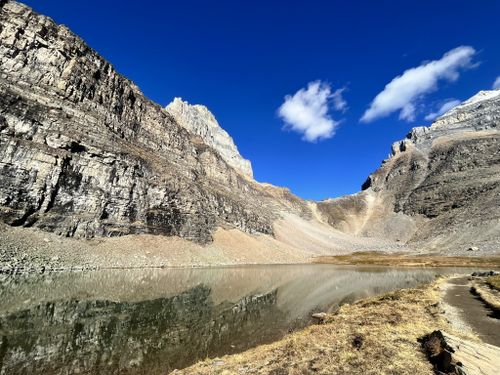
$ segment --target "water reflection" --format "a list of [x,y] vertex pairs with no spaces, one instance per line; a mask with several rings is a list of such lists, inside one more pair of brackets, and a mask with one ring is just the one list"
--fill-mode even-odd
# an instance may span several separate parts
[[197,269],[109,270],[84,273],[2,278],[0,284],[0,374],[69,374],[78,373],[163,374],[175,368],[181,368],[201,358],[241,351],[252,346],[277,339],[291,329],[303,326],[309,322],[310,313],[315,310],[332,311],[342,303],[404,287],[410,287],[434,279],[438,274],[455,273],[456,269],[394,269],[382,267],[344,267],[325,265],[296,265],[292,266],[274,266]]

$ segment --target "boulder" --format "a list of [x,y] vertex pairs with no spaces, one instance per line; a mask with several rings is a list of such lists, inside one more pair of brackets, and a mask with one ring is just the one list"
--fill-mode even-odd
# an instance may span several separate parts
[[327,314],[324,312],[317,312],[319,313],[314,313],[310,316],[314,319],[317,320],[318,323],[324,323],[327,317]]

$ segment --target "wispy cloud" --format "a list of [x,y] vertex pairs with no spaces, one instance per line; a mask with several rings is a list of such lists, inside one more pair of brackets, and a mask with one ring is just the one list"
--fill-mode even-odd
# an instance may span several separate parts
[[461,103],[461,101],[456,99],[450,99],[441,105],[441,107],[435,112],[429,113],[426,117],[425,115],[425,120],[429,121],[433,121],[434,120],[438,117],[444,114]]
[[492,87],[494,89],[500,89],[500,76],[498,76],[495,81]]
[[363,115],[361,121],[367,123],[379,118],[387,116],[395,112],[399,111],[399,118],[403,120],[412,121],[415,119],[417,106],[420,100],[427,94],[437,90],[439,81],[455,81],[459,78],[461,70],[465,70],[474,66],[472,60],[476,52],[471,46],[461,46],[447,52],[441,59],[423,63],[417,67],[406,70],[402,75],[398,76],[385,86],[384,90],[377,95]]
[[290,129],[303,135],[303,139],[310,142],[314,142],[318,140],[330,138],[334,135],[340,121],[334,120],[329,113],[332,110],[344,112],[347,108],[347,104],[342,95],[344,89],[339,89],[333,92],[329,84],[319,81],[313,81],[308,84],[306,88],[299,89],[294,95],[287,95],[283,103],[278,110],[278,114],[285,123],[284,129]]
[[331,96],[333,104],[333,108],[338,111],[345,112],[348,108],[347,103],[343,97],[343,95],[342,95],[346,88],[341,88],[333,92]]

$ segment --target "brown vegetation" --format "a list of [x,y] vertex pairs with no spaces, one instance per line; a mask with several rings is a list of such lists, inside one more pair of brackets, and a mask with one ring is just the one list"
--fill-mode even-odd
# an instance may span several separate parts
[[333,374],[433,374],[432,366],[427,360],[417,340],[424,335],[437,329],[450,329],[440,313],[438,284],[436,283],[424,288],[401,290],[378,297],[364,300],[352,305],[344,305],[334,315],[328,316],[324,324],[311,326],[302,331],[291,334],[279,341],[271,344],[260,346],[239,354],[226,356],[219,359],[208,359],[184,370],[177,370],[176,374]]
[[351,254],[335,256],[322,256],[314,258],[313,262],[317,263],[345,265],[371,265],[390,266],[413,267],[468,267],[491,268],[500,268],[500,257],[497,256],[485,257],[449,256],[425,255],[410,255],[402,253],[394,253],[390,254],[378,252],[357,252]]
[[500,291],[500,275],[494,275],[496,276],[491,276],[486,279],[487,284],[492,288],[496,290]]
[[476,295],[491,309],[496,313],[494,314],[500,314],[500,294],[498,291],[488,287],[487,283],[478,282],[474,282],[471,288],[471,292]]

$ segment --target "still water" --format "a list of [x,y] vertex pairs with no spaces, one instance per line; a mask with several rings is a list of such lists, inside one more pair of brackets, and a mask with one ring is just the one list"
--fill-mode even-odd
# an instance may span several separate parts
[[200,359],[242,351],[253,346],[278,339],[290,331],[310,324],[310,313],[317,311],[334,311],[341,304],[400,288],[411,287],[433,280],[437,275],[464,272],[456,269],[408,269],[322,265],[292,265],[288,266],[251,266],[226,268],[190,269],[106,270],[82,273],[68,273],[0,278],[0,374],[165,374],[174,369],[184,367]]

